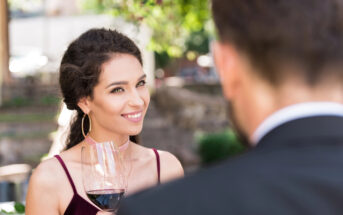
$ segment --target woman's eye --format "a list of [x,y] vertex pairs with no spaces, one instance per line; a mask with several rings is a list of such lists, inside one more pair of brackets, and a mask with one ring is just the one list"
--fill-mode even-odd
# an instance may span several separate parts
[[141,80],[143,81],[138,82],[137,86],[143,86],[147,83],[146,82],[145,80]]
[[111,90],[111,93],[117,93],[124,92],[124,89],[122,88],[113,88],[115,89]]

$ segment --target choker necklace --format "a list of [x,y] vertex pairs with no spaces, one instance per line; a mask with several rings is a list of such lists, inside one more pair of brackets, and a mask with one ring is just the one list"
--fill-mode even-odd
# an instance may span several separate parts
[[[98,144],[94,139],[89,136],[91,135],[87,135],[85,138],[85,141],[89,144],[91,145]],[[120,146],[119,147],[119,151],[121,151],[121,152],[126,150],[128,148],[130,141],[131,140],[127,140],[127,142]]]

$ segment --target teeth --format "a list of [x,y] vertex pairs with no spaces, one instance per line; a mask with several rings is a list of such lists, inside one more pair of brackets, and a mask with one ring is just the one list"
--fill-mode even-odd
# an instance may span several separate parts
[[127,115],[128,118],[137,118],[141,117],[141,113],[139,113],[137,114],[131,115]]

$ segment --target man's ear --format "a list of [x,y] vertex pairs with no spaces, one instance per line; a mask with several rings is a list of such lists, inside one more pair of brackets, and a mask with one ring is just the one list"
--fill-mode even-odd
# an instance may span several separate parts
[[218,72],[222,86],[223,92],[225,96],[228,100],[230,100],[235,97],[236,91],[237,91],[238,75],[239,72],[237,66],[237,58],[238,54],[235,48],[231,45],[218,42],[214,42],[213,45],[214,58],[216,67],[216,69]]
[[80,99],[78,103],[78,105],[82,111],[86,114],[89,114],[90,110],[90,104],[89,99],[88,97],[84,97]]

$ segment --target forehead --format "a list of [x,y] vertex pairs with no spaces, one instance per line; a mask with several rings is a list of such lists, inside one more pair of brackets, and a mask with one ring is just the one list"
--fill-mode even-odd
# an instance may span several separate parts
[[101,70],[101,72],[99,78],[99,83],[103,82],[104,83],[110,83],[116,81],[126,81],[137,80],[143,73],[142,65],[140,63],[137,58],[132,55],[128,54],[115,54],[117,55],[112,55],[110,59],[102,65]]

